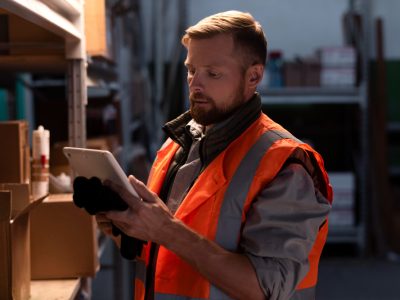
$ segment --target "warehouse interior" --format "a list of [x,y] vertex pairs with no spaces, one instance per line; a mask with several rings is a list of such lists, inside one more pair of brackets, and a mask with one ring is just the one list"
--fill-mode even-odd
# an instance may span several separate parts
[[[165,141],[162,125],[189,109],[185,62],[186,50],[180,42],[187,27],[214,13],[230,10],[249,11],[264,28],[268,43],[268,58],[263,80],[258,87],[264,112],[300,139],[312,145],[323,156],[334,194],[332,209],[329,215],[329,233],[320,263],[316,299],[399,299],[400,288],[400,42],[398,38],[400,2],[391,0],[304,0],[298,1],[177,0],[0,0],[0,157],[0,247],[0,299],[133,299],[134,262],[124,259],[111,239],[100,232],[93,217],[73,205],[71,183],[74,177],[62,148],[68,146],[107,150],[114,155],[124,171],[146,182],[157,151]],[[37,134],[46,134],[48,150],[45,154],[46,182],[44,187],[36,164],[45,156],[34,149]]]

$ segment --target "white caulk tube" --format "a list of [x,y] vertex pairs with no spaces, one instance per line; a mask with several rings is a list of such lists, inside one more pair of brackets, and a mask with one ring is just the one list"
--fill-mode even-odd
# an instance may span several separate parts
[[32,169],[32,194],[35,200],[48,194],[49,190],[49,165],[50,143],[50,135],[49,130],[45,130],[43,126],[39,126],[38,129],[33,131],[32,146],[32,156],[33,160]]

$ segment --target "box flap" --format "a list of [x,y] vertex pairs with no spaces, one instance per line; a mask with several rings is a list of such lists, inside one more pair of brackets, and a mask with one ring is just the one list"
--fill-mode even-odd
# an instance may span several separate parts
[[11,208],[11,214],[12,218],[27,207],[30,203],[30,199],[29,184],[23,183],[22,184],[18,183],[0,183],[0,190],[7,190],[11,191],[12,195]]
[[16,214],[16,215],[12,217],[12,220],[14,220],[30,212],[40,204],[47,198],[47,196],[43,196],[45,197],[40,198],[37,200],[31,203],[27,206],[21,211]]
[[0,221],[5,221],[9,222],[9,221],[11,218],[11,191],[0,191]]

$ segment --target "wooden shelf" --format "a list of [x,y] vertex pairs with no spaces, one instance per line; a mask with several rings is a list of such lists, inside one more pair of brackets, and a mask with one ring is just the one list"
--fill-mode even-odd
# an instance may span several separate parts
[[81,11],[78,1],[74,0],[41,1],[36,0],[1,0],[0,7],[20,17],[44,28],[60,36],[78,41],[82,39],[82,35],[79,29],[74,22],[74,18],[80,15]]

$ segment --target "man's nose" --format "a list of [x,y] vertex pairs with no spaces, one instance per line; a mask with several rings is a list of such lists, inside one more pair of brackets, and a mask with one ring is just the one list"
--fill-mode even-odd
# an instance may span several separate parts
[[201,77],[199,73],[195,72],[197,73],[193,74],[189,80],[189,88],[191,92],[202,92],[203,88],[203,82]]

